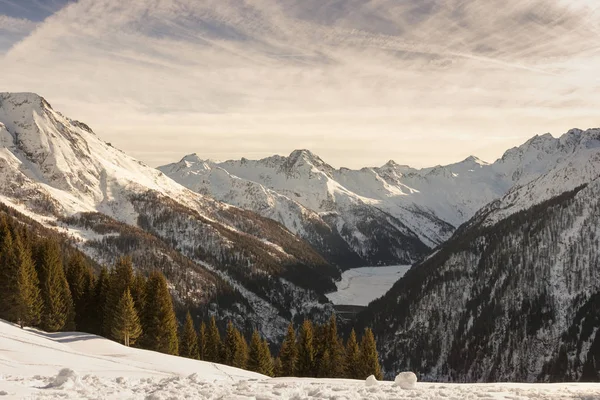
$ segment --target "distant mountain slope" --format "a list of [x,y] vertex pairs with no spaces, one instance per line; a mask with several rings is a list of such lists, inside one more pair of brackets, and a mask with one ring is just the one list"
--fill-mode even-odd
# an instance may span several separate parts
[[[178,162],[158,168],[165,174],[192,190],[233,205],[251,210],[279,222],[308,241],[327,258],[334,263],[344,260],[347,264],[342,268],[358,263],[375,265],[413,262],[423,257],[432,248],[446,241],[457,227],[475,215],[479,209],[512,191],[536,181],[543,175],[568,159],[573,160],[568,168],[575,170],[590,168],[576,163],[578,159],[594,149],[595,144],[578,145],[577,138],[584,132],[572,130],[557,140],[550,135],[536,136],[520,146],[507,151],[502,158],[490,165],[472,156],[458,163],[417,170],[391,161],[381,167],[356,170],[345,168],[335,169],[308,150],[296,150],[287,157],[275,156],[255,161],[246,159],[215,162],[201,159],[195,154],[188,155]],[[535,198],[530,196],[529,204],[535,204]],[[573,182],[578,180],[576,172]]]
[[0,200],[48,226],[59,224],[61,230],[80,239],[82,249],[99,261],[110,263],[121,253],[134,252],[145,253],[146,263],[169,259],[172,269],[185,269],[177,274],[188,279],[186,285],[195,288],[192,292],[183,293],[181,300],[200,305],[205,297],[196,294],[215,290],[205,286],[193,270],[211,271],[242,295],[245,304],[237,304],[234,296],[228,309],[218,310],[222,318],[236,318],[242,323],[246,320],[272,339],[282,333],[289,319],[295,316],[327,313],[325,292],[335,288],[333,280],[340,276],[339,270],[325,261],[312,247],[277,223],[253,213],[223,204],[184,188],[160,172],[143,164],[100,140],[85,124],[65,118],[38,95],[2,93],[0,97]]
[[[517,186],[500,199],[482,209],[433,255],[410,270],[384,297],[373,302],[360,316],[360,324],[373,326],[379,339],[387,371],[413,368],[429,379],[447,381],[507,381],[599,380],[600,376],[600,343],[598,311],[600,291],[600,158],[600,130],[573,130],[559,139],[538,137],[527,143],[526,150],[537,149],[537,154],[552,155],[561,154],[554,168],[521,186]],[[508,152],[506,158],[530,159],[517,149]],[[524,163],[519,172],[525,172],[539,161]]]

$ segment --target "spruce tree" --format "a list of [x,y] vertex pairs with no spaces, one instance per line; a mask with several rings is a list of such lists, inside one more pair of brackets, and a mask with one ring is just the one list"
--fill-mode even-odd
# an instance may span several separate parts
[[89,306],[89,311],[90,315],[89,319],[90,323],[90,332],[107,337],[109,336],[109,332],[104,332],[104,322],[105,308],[110,279],[109,274],[106,268],[102,267],[94,285]]
[[282,363],[280,358],[278,357],[274,359],[273,366],[274,377],[282,377],[284,376],[282,372]]
[[313,340],[313,328],[312,323],[308,320],[304,320],[299,333],[298,346],[298,358],[296,367],[298,376],[301,377],[309,377],[316,376],[315,365],[315,350]]
[[259,372],[270,377],[274,377],[274,361],[270,351],[269,345],[266,339],[263,339],[261,345],[261,370]]
[[227,365],[233,365],[233,360],[238,344],[236,334],[236,329],[231,321],[229,321],[226,328],[226,332],[224,340],[222,344],[223,349],[222,354],[223,355],[222,362]]
[[248,345],[244,337],[239,330],[235,329],[235,338],[236,346],[232,361],[232,366],[238,368],[246,370],[249,356],[249,352]]
[[185,322],[181,336],[181,340],[179,348],[179,356],[195,359],[199,359],[198,342],[198,338],[191,315],[188,310]]
[[22,240],[17,234],[14,246],[18,271],[17,281],[18,285],[18,299],[17,320],[22,328],[26,325],[31,326],[36,326],[40,323],[43,306],[38,276],[32,256],[31,250]]
[[323,354],[320,360],[319,364],[319,368],[317,377],[321,378],[325,378],[332,377],[332,373],[331,371],[333,364],[332,366],[332,361],[330,355],[329,349],[326,349]]
[[122,341],[125,346],[129,346],[135,343],[136,339],[142,334],[142,330],[139,318],[134,305],[134,302],[129,289],[126,289],[121,298],[117,306],[116,312],[113,318],[112,331],[112,336],[119,341]]
[[329,357],[329,367],[321,367],[321,371],[328,371],[323,377],[341,378],[345,375],[344,366],[344,348],[338,335],[336,319],[335,315],[332,315],[327,326],[325,340],[325,347]]
[[375,339],[371,329],[367,327],[361,341],[360,350],[359,362],[361,374],[358,379],[363,379],[373,374],[380,381],[383,377],[378,356]]
[[198,341],[199,359],[202,360],[206,360],[206,353],[208,338],[208,334],[205,322],[203,321],[202,320],[198,334]]
[[94,279],[91,269],[84,258],[80,253],[76,252],[68,260],[66,268],[66,277],[72,297],[75,311],[75,323],[78,331],[91,331],[90,309],[89,311],[93,289]]
[[131,294],[135,304],[136,305],[136,309],[140,315],[143,311],[145,302],[145,294],[146,278],[142,273],[138,271],[134,276],[133,280],[130,287]]
[[255,372],[269,376],[273,376],[273,362],[267,341],[261,339],[259,333],[255,330],[252,335],[249,348],[248,369]]
[[166,279],[162,273],[155,271],[150,274],[146,283],[145,297],[146,299],[142,320],[142,326],[143,332],[142,343],[144,348],[168,354],[178,355],[177,323]]
[[350,336],[347,342],[346,347],[345,361],[344,363],[346,371],[346,378],[353,379],[361,379],[361,369],[359,364],[360,360],[360,352],[356,336],[354,329],[352,329]]
[[118,304],[125,291],[131,289],[134,278],[133,267],[130,257],[121,257],[116,263],[110,274],[108,289],[106,295],[106,302],[104,306],[103,332],[110,338],[117,339],[112,335],[114,320],[114,316],[116,315]]
[[287,331],[286,336],[283,342],[280,350],[279,357],[281,364],[281,370],[280,372],[281,376],[285,376],[290,377],[296,376],[296,367],[298,356],[298,348],[296,342],[296,336],[294,328],[292,323],[289,323]]
[[42,329],[51,332],[59,331],[70,327],[74,315],[72,299],[62,264],[61,251],[57,242],[52,240],[48,240],[42,243],[38,252],[37,267],[41,288],[43,303],[44,303],[41,324]]
[[0,248],[0,317],[9,321],[16,322],[18,318],[18,264],[16,260],[15,252],[12,235],[6,224],[2,233],[2,242]]
[[217,326],[215,317],[212,315],[209,326],[207,330],[207,335],[206,346],[204,350],[205,360],[208,361],[217,363],[221,362],[221,340],[219,331]]

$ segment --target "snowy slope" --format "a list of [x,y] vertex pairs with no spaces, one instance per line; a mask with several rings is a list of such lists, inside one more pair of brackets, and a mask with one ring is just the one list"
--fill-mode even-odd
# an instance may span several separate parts
[[276,156],[257,161],[245,160],[217,163],[202,160],[194,154],[185,157],[179,162],[158,168],[175,180],[189,188],[227,203],[248,209],[274,219],[283,224],[291,231],[296,232],[326,256],[335,253],[327,258],[344,269],[353,266],[392,264],[399,262],[411,263],[427,254],[429,249],[410,228],[392,215],[374,206],[379,201],[353,193],[334,179],[335,170],[308,150],[297,150],[288,157]]
[[516,187],[501,199],[489,204],[425,261],[415,266],[381,298],[372,303],[359,318],[365,326],[372,326],[381,346],[385,366],[389,369],[411,368],[434,380],[469,381],[487,381],[510,380],[547,382],[556,380],[597,381],[600,377],[600,342],[598,312],[600,300],[600,161],[598,154],[598,130],[574,131],[558,139],[547,137],[537,138],[529,143],[543,154],[563,157],[555,166],[529,183]]
[[0,398],[13,399],[143,399],[148,400],[189,398],[200,399],[333,399],[412,399],[416,397],[423,399],[458,398],[523,399],[537,399],[594,398],[600,395],[600,384],[520,385],[514,384],[458,385],[417,383],[414,389],[407,390],[386,381],[368,385],[362,381],[323,379],[282,378],[276,379],[222,365],[186,359],[148,351],[128,348],[100,337],[77,332],[50,334],[29,330],[24,330],[0,320]]
[[[287,157],[275,156],[255,161],[246,159],[225,161],[219,163],[201,160],[197,155],[186,156],[179,162],[159,168],[175,180],[191,189],[231,204],[266,214],[297,232],[302,213],[288,205],[293,201],[318,214],[343,236],[350,246],[357,250],[368,247],[369,232],[361,231],[359,214],[363,214],[365,219],[376,217],[380,222],[391,216],[399,226],[389,231],[399,235],[416,236],[428,247],[439,245],[448,239],[456,227],[467,221],[484,206],[536,180],[551,170],[561,171],[560,176],[548,177],[546,185],[535,185],[545,193],[531,193],[527,196],[520,196],[523,208],[550,197],[587,180],[596,173],[594,158],[598,157],[597,130],[584,131],[574,129],[557,139],[548,134],[534,137],[522,145],[507,151],[502,158],[491,164],[472,156],[458,163],[417,170],[391,161],[381,167],[353,170],[346,168],[335,169],[308,150],[296,150]],[[283,196],[286,206],[280,204],[279,196]],[[343,231],[352,233],[344,236]],[[555,179],[562,183],[555,184]]]
[[[55,111],[45,99],[33,93],[1,93],[0,98],[0,201],[45,224],[81,240],[78,244],[89,256],[102,263],[110,264],[125,251],[138,255],[137,261],[146,263],[145,270],[159,267],[187,287],[173,288],[183,294],[182,300],[206,308],[207,294],[215,295],[217,290],[227,291],[227,287],[235,288],[240,301],[232,302],[231,310],[219,309],[220,317],[237,319],[243,326],[245,316],[269,338],[276,340],[293,313],[326,313],[324,293],[334,289],[334,280],[339,277],[339,270],[331,265],[309,245],[277,223],[253,213],[221,203],[190,190],[172,180],[159,171],[140,162],[104,142],[85,124],[70,119]],[[267,309],[272,318],[263,321]],[[246,285],[252,286],[252,291],[245,290]]]

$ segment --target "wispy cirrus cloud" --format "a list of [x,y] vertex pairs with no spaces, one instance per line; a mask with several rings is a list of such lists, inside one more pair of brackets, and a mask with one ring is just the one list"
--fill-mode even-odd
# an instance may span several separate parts
[[309,147],[336,165],[355,166],[379,163],[391,158],[418,166],[449,162],[473,153],[487,159],[499,156],[501,151],[536,133],[548,131],[558,133],[572,127],[598,125],[600,109],[598,70],[600,63],[600,20],[595,2],[551,0],[444,0],[247,0],[155,0],[151,1],[79,0],[46,19],[32,34],[12,47],[4,57],[0,84],[4,89],[37,91],[69,115],[91,123],[105,139],[153,165],[168,162],[191,150],[215,159],[289,152],[292,148]]

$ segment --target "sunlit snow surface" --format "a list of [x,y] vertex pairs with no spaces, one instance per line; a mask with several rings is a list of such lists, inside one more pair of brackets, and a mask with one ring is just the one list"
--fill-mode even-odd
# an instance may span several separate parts
[[342,275],[342,280],[336,283],[338,291],[327,295],[330,301],[335,304],[365,306],[372,301],[386,293],[393,285],[397,281],[410,269],[410,266],[404,266],[371,267],[366,267],[347,270]]
[[97,336],[81,333],[48,334],[19,328],[0,321],[0,399],[138,399],[142,400],[177,399],[317,399],[399,399],[595,399],[600,397],[600,384],[563,384],[541,385],[519,384],[483,384],[473,385],[417,383],[415,389],[405,390],[389,382],[380,382],[368,387],[364,381],[287,378],[272,379],[253,373],[221,365],[175,357],[147,351],[127,348]]

